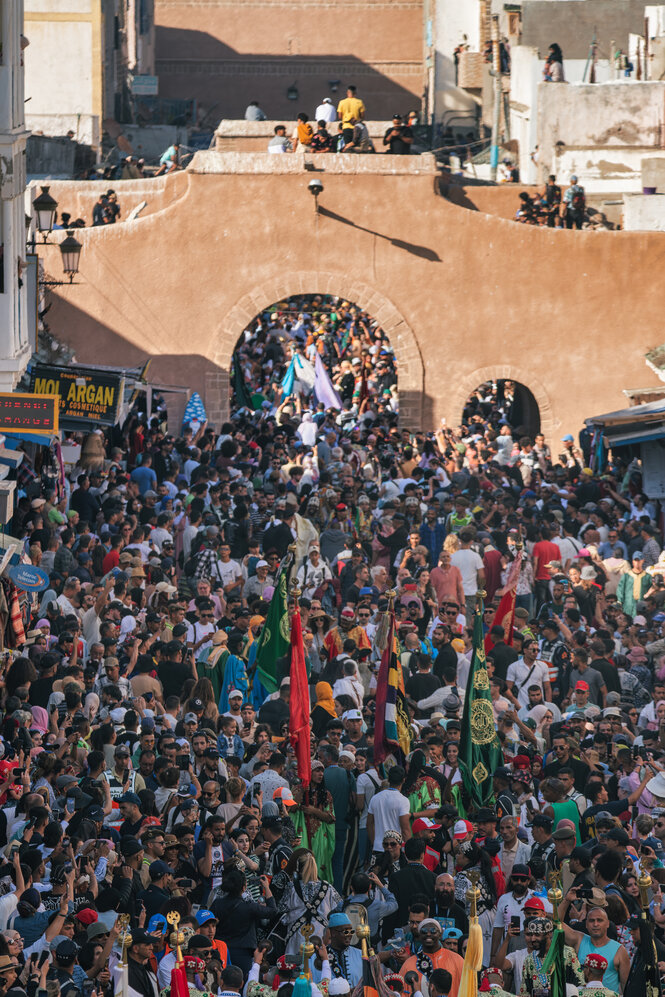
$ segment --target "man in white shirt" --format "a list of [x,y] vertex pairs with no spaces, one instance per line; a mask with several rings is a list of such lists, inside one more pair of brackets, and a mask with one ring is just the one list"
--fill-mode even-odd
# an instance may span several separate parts
[[507,890],[498,901],[494,920],[492,938],[492,959],[494,959],[513,917],[519,918],[520,928],[524,928],[524,910],[526,902],[534,896],[533,891],[528,888],[530,874],[528,865],[514,864],[511,875],[506,885]]
[[314,121],[318,122],[322,120],[329,124],[337,120],[337,113],[330,97],[325,97],[316,109],[314,116]]
[[77,596],[81,586],[80,580],[74,576],[70,576],[65,580],[62,593],[57,598],[56,603],[61,609],[64,615],[73,615],[78,617],[78,612],[74,605],[72,600],[78,601]]
[[528,687],[535,685],[541,688],[545,701],[551,701],[551,688],[549,680],[549,671],[546,663],[538,659],[539,648],[537,641],[532,639],[524,642],[522,658],[519,658],[508,667],[506,678],[508,689],[518,701],[520,707],[529,705]]
[[242,569],[239,563],[231,559],[230,554],[230,547],[227,543],[222,543],[219,548],[219,557],[216,563],[215,577],[221,580],[224,592],[227,597],[231,594],[240,595],[242,590],[243,576]]
[[462,577],[462,585],[465,596],[467,621],[471,621],[475,610],[475,599],[478,589],[484,585],[485,577],[484,564],[482,558],[470,547],[474,536],[468,529],[462,529],[459,534],[461,547],[451,555],[451,564],[458,568]]
[[376,793],[372,798],[369,804],[367,816],[367,832],[368,840],[372,842],[372,848],[375,853],[382,854],[384,836],[387,831],[397,831],[401,833],[404,841],[408,840],[412,836],[409,816],[410,810],[408,798],[400,792],[405,778],[405,772],[402,767],[396,765],[391,768],[388,777],[389,788]]

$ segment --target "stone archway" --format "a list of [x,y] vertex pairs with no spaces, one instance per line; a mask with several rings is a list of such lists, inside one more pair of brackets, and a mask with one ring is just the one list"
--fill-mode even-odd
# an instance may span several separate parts
[[557,434],[561,427],[560,421],[554,419],[551,400],[543,384],[529,372],[511,364],[475,368],[458,381],[447,398],[446,406],[448,422],[453,426],[459,425],[467,398],[483,382],[497,378],[514,380],[527,387],[536,400],[540,413],[541,431],[544,435],[548,444],[553,447],[557,440]]
[[314,271],[289,273],[265,281],[243,296],[224,317],[208,352],[219,371],[206,374],[206,407],[209,419],[219,422],[228,418],[230,398],[229,372],[234,349],[243,331],[256,316],[271,305],[293,295],[302,294],[327,294],[341,297],[369,313],[379,324],[385,333],[395,353],[398,373],[399,415],[401,425],[413,430],[422,428],[424,413],[424,365],[418,344],[413,331],[391,301],[375,289],[348,275]]

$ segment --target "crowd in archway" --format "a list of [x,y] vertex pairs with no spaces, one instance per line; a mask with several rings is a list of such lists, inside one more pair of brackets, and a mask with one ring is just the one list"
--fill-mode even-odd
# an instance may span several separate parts
[[[564,982],[586,997],[642,994],[656,975],[665,938],[665,556],[659,503],[646,494],[639,461],[601,450],[588,435],[529,439],[513,421],[511,382],[484,385],[468,402],[461,426],[413,432],[397,423],[394,354],[376,322],[340,299],[303,297],[268,310],[251,325],[236,352],[233,415],[219,427],[200,421],[169,434],[164,410],[132,414],[124,425],[90,434],[75,467],[26,458],[17,475],[17,505],[8,527],[25,567],[42,570],[46,588],[30,593],[12,571],[0,577],[4,653],[0,665],[0,995],[175,996],[315,997],[350,993],[363,982],[362,920],[378,957],[371,966],[377,991],[467,997],[472,956],[482,968],[480,990],[526,997],[561,997]],[[560,963],[548,959],[558,914],[566,936]],[[183,932],[183,984],[170,927],[174,914]],[[301,974],[303,947],[312,928],[311,980]],[[555,912],[550,875],[559,877],[564,898]],[[470,711],[482,697],[483,739]],[[486,767],[473,753],[485,744],[493,755]],[[652,887],[640,894],[639,871],[650,872]]]
[[[358,413],[364,414],[370,404],[380,412],[398,412],[397,367],[394,353],[387,338],[378,324],[369,314],[341,298],[329,295],[301,295],[292,297],[265,310],[248,327],[236,349],[234,361],[257,406],[285,405],[292,411],[295,406],[306,407],[311,399],[319,410],[324,410],[327,399],[319,400],[314,389],[314,368],[319,357],[341,402],[343,417],[353,420]],[[306,360],[308,378],[301,372],[295,387],[281,385],[288,367],[295,354]]]

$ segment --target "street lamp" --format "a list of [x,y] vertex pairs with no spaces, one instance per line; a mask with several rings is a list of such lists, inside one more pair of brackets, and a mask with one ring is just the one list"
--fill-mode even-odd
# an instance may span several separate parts
[[[69,278],[68,284],[72,285],[74,276],[79,272],[79,262],[82,246],[74,237],[72,231],[68,229],[66,238],[59,244],[64,272]],[[59,286],[66,286],[67,281],[45,280],[39,280],[40,286],[48,287]]]
[[62,258],[63,268],[64,273],[69,276],[69,282],[72,283],[74,276],[79,272],[79,260],[82,249],[82,245],[75,239],[71,230],[67,230],[67,236],[60,244],[60,250]]
[[33,200],[33,206],[37,229],[43,237],[43,243],[46,244],[48,235],[52,232],[58,203],[49,193],[49,187],[45,186],[41,188],[41,194]]

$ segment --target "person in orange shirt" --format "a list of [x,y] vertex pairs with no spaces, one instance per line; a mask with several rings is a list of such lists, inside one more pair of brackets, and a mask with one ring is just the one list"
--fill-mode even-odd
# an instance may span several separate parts
[[351,607],[345,607],[340,614],[340,622],[338,626],[331,629],[324,639],[324,646],[331,660],[342,653],[344,641],[349,638],[354,640],[358,650],[369,649],[371,645],[366,633],[362,627],[357,624],[355,612]]
[[422,976],[428,977],[436,969],[444,969],[451,975],[452,983],[448,997],[457,997],[463,965],[463,958],[441,945],[442,929],[438,921],[432,918],[426,918],[419,924],[419,938],[421,942],[421,949],[419,953],[410,957],[402,966],[399,972],[404,979],[409,972],[415,972],[418,977],[418,983],[415,989],[422,989]]
[[210,940],[212,948],[218,953],[221,964],[224,969],[228,964],[228,951],[226,943],[219,939],[214,938],[217,926],[217,918],[210,910],[201,908],[195,916],[199,926],[199,933]]

